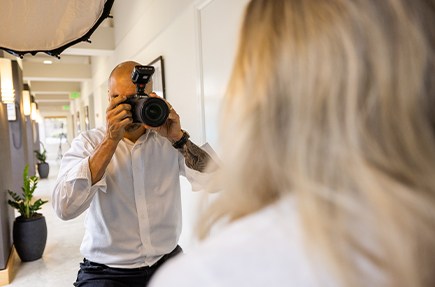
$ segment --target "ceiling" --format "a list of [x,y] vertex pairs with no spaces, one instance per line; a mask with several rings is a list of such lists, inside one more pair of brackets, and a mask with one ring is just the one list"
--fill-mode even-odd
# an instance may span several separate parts
[[23,78],[24,82],[30,85],[31,92],[34,96],[42,115],[48,113],[59,112],[63,111],[63,107],[70,104],[70,94],[73,92],[80,92],[82,83],[91,79],[92,75],[91,70],[91,57],[95,56],[110,55],[114,50],[114,41],[113,22],[111,18],[107,18],[96,30],[91,37],[91,43],[86,42],[82,42],[68,48],[61,54],[60,59],[47,55],[43,53],[39,53],[34,56],[27,54],[22,58]]

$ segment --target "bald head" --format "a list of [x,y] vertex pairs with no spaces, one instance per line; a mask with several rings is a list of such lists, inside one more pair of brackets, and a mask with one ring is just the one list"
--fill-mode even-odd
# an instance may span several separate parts
[[[131,76],[135,66],[141,65],[140,63],[133,61],[126,61],[117,65],[112,71],[109,76],[109,91],[114,83],[114,82],[125,81],[132,84],[133,86],[133,84],[131,80]],[[147,85],[146,84],[145,92],[148,94],[152,92],[152,82],[151,79]]]
[[110,74],[109,79],[109,84],[113,77],[120,77],[131,76],[131,74],[133,71],[134,67],[142,64],[132,61],[127,61],[117,65],[112,71]]

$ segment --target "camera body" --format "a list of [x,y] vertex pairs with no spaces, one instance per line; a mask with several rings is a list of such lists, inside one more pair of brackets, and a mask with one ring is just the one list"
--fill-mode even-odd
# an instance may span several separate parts
[[145,66],[139,65],[134,67],[131,77],[132,81],[136,86],[136,94],[124,102],[131,105],[131,110],[133,123],[142,123],[152,127],[157,127],[163,125],[168,117],[170,112],[167,104],[162,98],[151,97],[145,93],[145,87],[151,78],[155,70],[153,66]]

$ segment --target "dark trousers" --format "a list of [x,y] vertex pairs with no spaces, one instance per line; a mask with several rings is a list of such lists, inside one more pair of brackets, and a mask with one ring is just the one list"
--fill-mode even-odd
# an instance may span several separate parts
[[178,246],[170,253],[165,255],[157,262],[153,266],[130,269],[118,268],[112,268],[102,264],[97,263],[84,259],[82,264],[80,262],[80,269],[74,286],[79,287],[142,287],[146,286],[155,272],[169,259],[183,252],[181,248],[182,247]]

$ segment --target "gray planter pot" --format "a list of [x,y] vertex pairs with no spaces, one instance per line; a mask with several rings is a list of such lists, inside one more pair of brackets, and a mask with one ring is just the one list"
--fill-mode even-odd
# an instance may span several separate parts
[[49,165],[46,161],[45,163],[38,163],[38,172],[39,176],[41,179],[48,178],[49,172]]
[[13,239],[16,250],[22,262],[34,261],[42,257],[46,245],[47,237],[47,227],[45,218],[42,214],[38,214],[30,219],[25,219],[20,216],[15,219],[13,227]]

